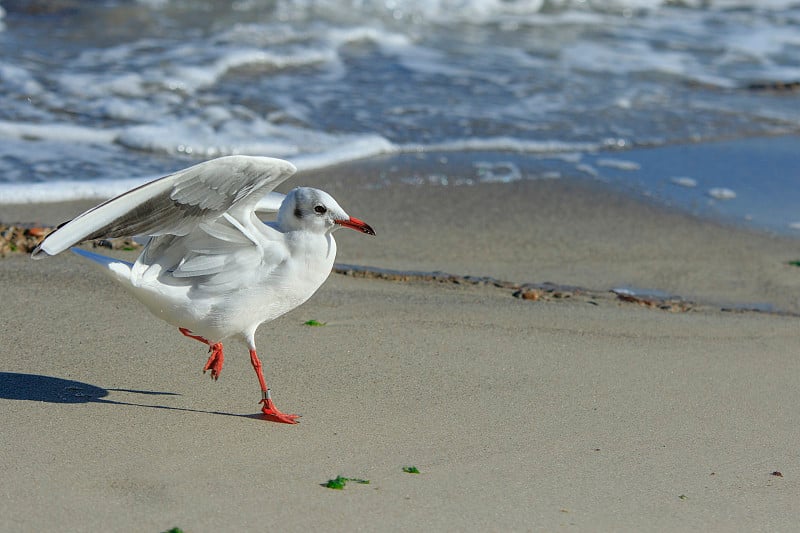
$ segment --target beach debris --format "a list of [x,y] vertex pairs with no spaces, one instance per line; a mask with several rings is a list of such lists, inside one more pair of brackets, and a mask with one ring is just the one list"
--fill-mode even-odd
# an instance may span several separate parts
[[670,182],[681,187],[692,188],[696,187],[698,184],[697,180],[689,177],[671,177]]
[[678,496],[679,499],[684,501],[688,499],[688,497],[684,494],[682,494]]
[[36,227],[32,227],[27,230],[30,235],[37,238],[43,238],[53,230],[50,228]]
[[728,188],[722,187],[715,187],[717,188],[712,188],[708,191],[708,195],[713,198],[719,200],[728,200],[735,199],[737,196],[736,192]]
[[636,304],[644,307],[658,309],[671,312],[685,312],[690,310],[694,307],[691,303],[675,298],[660,298],[652,296],[637,295],[625,289],[615,289],[610,292],[615,294],[618,300],[623,302]]
[[402,466],[402,471],[406,473],[417,474],[421,473],[420,472],[417,467],[413,466],[404,466],[403,468]]
[[538,301],[541,297],[541,292],[535,289],[529,289],[527,290],[520,290],[515,292],[514,296],[525,300]]
[[16,225],[0,224],[0,257],[4,257],[9,253],[19,252],[24,253],[28,253],[48,234],[54,229],[36,226],[30,227],[22,225]]
[[348,482],[360,484],[368,484],[371,482],[368,480],[356,478],[349,478],[339,475],[336,478],[330,479],[325,483],[321,486],[328,488],[336,490],[343,490]]
[[[596,306],[609,303],[614,300],[637,304],[643,306],[673,312],[681,312],[700,309],[705,306],[666,294],[636,294],[628,289],[615,289],[611,291],[586,289],[581,287],[555,284],[550,282],[540,283],[520,283],[495,279],[490,277],[465,276],[439,272],[401,271],[347,264],[335,264],[333,269],[336,273],[357,278],[375,279],[399,282],[434,282],[458,285],[487,286],[511,291],[513,297],[530,301],[576,301],[583,302]],[[625,297],[618,297],[622,293]]]
[[511,295],[515,298],[519,298],[523,300],[530,300],[534,302],[541,300],[562,300],[567,298],[571,298],[581,290],[576,287],[564,288],[554,285],[545,283],[545,284],[536,286],[527,284],[522,286]]
[[[56,229],[55,227],[18,224],[6,224],[0,223],[0,257],[4,257],[10,253],[19,253],[28,254],[49,234]],[[130,238],[111,238],[92,241],[92,247],[102,247],[117,250],[135,250],[142,246]]]
[[334,265],[333,271],[339,274],[356,278],[377,279],[389,281],[408,282],[417,281],[446,283],[460,285],[494,286],[498,288],[517,289],[522,285],[517,283],[499,280],[489,277],[451,274],[439,271],[428,272],[420,271],[403,271],[348,264],[338,264]]
[[783,477],[783,474],[779,471],[776,470],[771,473],[772,476],[779,477]]
[[328,323],[324,322],[320,322],[314,319],[304,321],[303,325],[313,327],[319,327],[324,326]]
[[610,159],[607,158],[603,159],[598,159],[595,163],[596,165],[609,168],[613,168],[618,170],[633,171],[639,170],[641,166],[639,163],[632,161],[620,159]]

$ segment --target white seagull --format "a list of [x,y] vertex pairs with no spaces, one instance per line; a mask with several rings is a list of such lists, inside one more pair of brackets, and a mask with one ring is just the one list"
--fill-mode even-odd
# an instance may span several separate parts
[[[339,227],[348,227],[370,235],[376,234],[368,224],[347,214],[330,195],[318,189],[297,187],[285,196],[270,192],[297,171],[290,162],[267,157],[229,156],[207,161],[138,187],[86,211],[47,236],[32,253],[33,259],[56,254],[86,240],[125,236],[147,236],[151,237],[134,264],[74,248],[74,252],[104,267],[104,272],[119,282],[159,318],[178,328],[180,332],[209,346],[210,355],[203,371],[210,370],[212,379],[218,379],[224,363],[222,340],[235,336],[246,342],[262,393],[262,411],[268,420],[295,424],[299,415],[281,413],[274,405],[256,351],[254,336],[259,325],[285,314],[310,298],[327,278],[334,264],[336,245],[332,232]],[[256,210],[277,211],[276,222],[262,222],[256,215]]]

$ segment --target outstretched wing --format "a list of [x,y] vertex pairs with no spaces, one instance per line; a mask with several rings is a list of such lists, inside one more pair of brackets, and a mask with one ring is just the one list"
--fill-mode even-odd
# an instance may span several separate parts
[[296,168],[289,162],[275,158],[236,155],[223,157],[201,163],[138,187],[91,209],[65,224],[49,235],[32,253],[32,257],[39,258],[45,254],[54,255],[78,243],[91,239],[141,235],[157,236],[162,235],[184,236],[202,223],[210,223],[227,213],[235,219],[242,220],[252,213],[261,199],[295,172]]

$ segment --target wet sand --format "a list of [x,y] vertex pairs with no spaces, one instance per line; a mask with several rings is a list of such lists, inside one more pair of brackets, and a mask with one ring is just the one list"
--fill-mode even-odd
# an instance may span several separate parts
[[[349,212],[376,227],[376,239],[340,230],[338,262],[399,270],[438,271],[515,281],[580,286],[602,294],[620,285],[675,295],[699,303],[686,312],[670,312],[609,297],[524,300],[494,286],[417,281],[397,282],[334,274],[309,303],[258,330],[257,341],[278,407],[304,415],[297,427],[268,423],[258,418],[258,387],[243,346],[231,342],[222,377],[215,383],[200,374],[206,350],[152,316],[114,284],[70,254],[35,262],[16,254],[0,260],[2,339],[0,346],[0,405],[6,418],[0,441],[6,472],[0,511],[8,530],[163,531],[177,525],[186,531],[279,530],[548,531],[563,528],[598,531],[685,530],[790,530],[798,523],[800,395],[799,269],[787,263],[800,257],[799,242],[691,217],[584,181],[527,181],[514,184],[423,188],[400,185],[375,190],[360,186],[363,176],[383,164],[377,161],[296,177],[289,184],[325,187]],[[0,220],[56,224],[92,204],[0,206]],[[320,485],[339,475],[371,480],[336,491]],[[756,306],[790,314],[721,311]],[[323,328],[302,325],[309,318],[327,323]],[[403,473],[403,466],[417,466],[421,474]]]

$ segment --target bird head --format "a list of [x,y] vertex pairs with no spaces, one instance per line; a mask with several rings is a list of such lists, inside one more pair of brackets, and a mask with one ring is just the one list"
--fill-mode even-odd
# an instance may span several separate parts
[[279,226],[283,231],[306,230],[321,233],[331,232],[341,227],[347,227],[371,235],[375,235],[374,230],[364,222],[347,214],[329,194],[321,190],[307,187],[299,187],[290,191],[282,203],[279,210],[277,220]]

